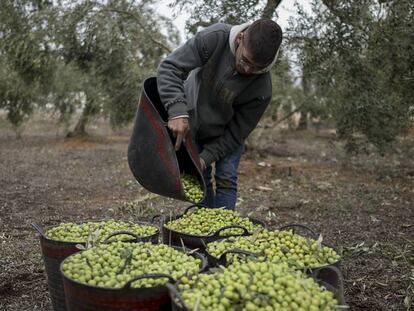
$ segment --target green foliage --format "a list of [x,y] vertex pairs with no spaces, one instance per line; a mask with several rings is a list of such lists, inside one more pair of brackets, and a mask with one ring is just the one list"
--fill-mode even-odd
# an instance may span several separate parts
[[33,100],[37,98],[37,88],[32,86],[28,87],[22,78],[14,71],[8,71],[7,76],[3,73],[11,68],[4,64],[1,65],[0,85],[0,108],[7,110],[7,119],[12,125],[17,136],[20,137],[23,130],[23,124],[30,116],[34,109]]
[[84,85],[86,85],[86,78],[80,70],[72,63],[65,63],[61,61],[56,64],[56,69],[55,78],[51,87],[52,90],[48,97],[48,101],[53,104],[54,109],[58,114],[57,126],[63,125],[68,132],[71,117],[76,110],[76,109],[81,107],[84,93],[83,94]]
[[354,1],[324,1],[326,6],[315,0],[312,7],[312,15],[299,10],[300,18],[290,30],[290,42],[298,48],[300,61],[307,84],[307,92],[322,108],[336,120],[339,137],[346,141],[348,151],[358,151],[368,142],[372,143],[381,151],[385,151],[398,135],[402,134],[411,125],[413,116],[414,42],[412,35],[414,31],[414,3],[409,1],[394,1],[381,4],[374,0]]
[[170,30],[172,43],[176,43],[177,35],[169,22],[162,18],[156,23],[157,14],[149,7],[150,2],[122,1],[101,1],[97,2],[83,1],[75,1],[73,7],[66,8],[62,17],[62,27],[58,29],[62,55],[65,60],[73,63],[87,76],[88,82],[85,92],[87,99],[86,109],[83,114],[83,120],[87,121],[89,117],[102,111],[108,116],[113,127],[121,126],[132,120],[134,116],[139,95],[139,86],[145,78],[154,72],[158,63],[165,53],[170,51],[168,38],[161,34],[161,27],[165,26]]
[[277,61],[271,72],[272,76],[272,91],[273,91],[271,104],[270,107],[266,113],[271,116],[274,121],[278,120],[277,119],[277,113],[280,108],[284,111],[286,115],[293,111],[298,106],[302,103],[303,99],[302,92],[300,88],[295,86],[293,82],[293,78],[291,72],[291,67],[288,58],[284,54],[282,50]]
[[[70,117],[78,107],[84,107],[82,115],[76,127],[82,132],[91,117],[102,112],[109,116],[111,123],[114,127],[122,125],[133,119],[139,94],[139,87],[145,78],[154,73],[161,58],[171,50],[170,46],[178,43],[178,33],[168,19],[159,17],[151,7],[152,1],[82,1],[72,0],[52,2],[48,1],[1,1],[0,6],[0,62],[5,65],[1,67],[0,88],[0,108],[7,109],[9,119],[17,130],[33,111],[47,102],[52,103],[59,114],[59,121],[68,126]],[[169,33],[168,37],[161,33],[161,29],[166,29]],[[79,101],[84,98],[84,106]]]
[[1,1],[0,6],[0,62],[1,66],[0,73],[0,108],[7,110],[7,117],[19,137],[21,133],[23,122],[27,119],[35,108],[44,104],[50,83],[53,78],[54,59],[50,50],[48,33],[46,29],[49,24],[49,14],[50,6],[40,6],[40,2],[24,1]]
[[[232,24],[239,24],[259,18],[263,13],[265,7],[265,3],[257,0],[243,0],[237,1],[233,0],[229,1],[201,0],[194,1],[186,0],[177,0],[170,6],[174,7],[178,7],[182,10],[189,12],[191,17],[186,22],[187,29],[193,34],[197,32],[199,26],[204,27],[218,22],[222,22]],[[273,1],[278,3],[274,5],[274,9],[280,1]]]

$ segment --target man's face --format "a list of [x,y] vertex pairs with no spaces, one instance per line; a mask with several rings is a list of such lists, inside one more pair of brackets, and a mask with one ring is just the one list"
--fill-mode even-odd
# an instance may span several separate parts
[[236,62],[235,66],[238,73],[248,75],[262,70],[267,67],[265,66],[259,66],[255,64],[250,60],[252,60],[252,56],[250,52],[244,43],[246,34],[243,32],[238,35],[238,36],[236,40],[237,44],[237,48],[235,54],[235,62]]

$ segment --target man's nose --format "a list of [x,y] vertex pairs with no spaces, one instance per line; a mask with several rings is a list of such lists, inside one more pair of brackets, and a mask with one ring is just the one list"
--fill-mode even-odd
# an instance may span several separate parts
[[247,64],[245,64],[244,63],[243,68],[245,72],[245,73],[250,74],[253,72],[252,67]]

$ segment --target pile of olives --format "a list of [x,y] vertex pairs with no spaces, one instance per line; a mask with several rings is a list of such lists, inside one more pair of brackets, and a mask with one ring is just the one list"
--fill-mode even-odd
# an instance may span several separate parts
[[303,272],[294,270],[285,263],[258,262],[250,261],[246,263],[235,262],[231,265],[212,274],[200,274],[190,277],[183,277],[178,286],[179,292],[186,306],[191,310],[207,310],[222,311],[239,310],[254,311],[259,310],[270,311],[274,310],[283,311],[293,310],[312,311],[322,310],[326,311],[335,310],[337,302],[332,292],[326,291],[311,278],[307,277]]
[[[264,260],[276,262],[282,261],[290,264],[298,268],[313,268],[335,263],[341,258],[332,248],[322,245],[316,240],[304,237],[295,233],[291,230],[283,231],[273,231],[262,229],[251,236],[231,237],[224,240],[209,243],[207,249],[209,253],[218,258],[227,250],[232,249],[239,249],[248,251],[258,255],[257,260],[261,261]],[[226,259],[230,262],[238,256],[227,254]]]
[[[248,218],[244,217],[237,212],[220,208],[196,208],[198,209],[186,213],[179,218],[171,221],[164,226],[170,230],[174,230],[182,233],[201,236],[210,236],[222,228],[229,225],[238,225],[244,227],[250,232],[261,229],[262,225],[256,225]],[[239,228],[230,228],[222,231],[220,234],[226,235],[235,234],[242,234],[243,230]]]
[[181,179],[185,196],[190,201],[195,203],[199,203],[203,198],[203,194],[204,194],[202,187],[196,176],[186,174],[182,174]]
[[[80,224],[70,223],[63,223],[46,231],[46,237],[53,240],[68,242],[86,243],[91,235],[94,235],[95,241],[103,241],[110,235],[116,232],[127,231],[137,236],[142,237],[151,236],[157,232],[157,227],[152,226],[113,220],[104,220],[106,221],[92,222],[88,222]],[[130,240],[134,238],[134,236],[122,234],[110,238],[110,241],[117,240]]]
[[[161,273],[169,275],[174,279],[178,279],[185,275],[193,274],[199,271],[201,266],[201,260],[188,255],[163,244],[158,245],[154,245],[150,243],[130,243],[118,241],[107,244],[101,244],[71,256],[64,261],[63,268],[64,275],[71,279],[87,285],[91,285],[106,288],[123,288],[127,282],[137,276],[145,274]],[[164,284],[169,280],[166,278],[149,278],[135,281],[131,283],[131,287],[135,288],[146,287],[152,287],[160,284]]]

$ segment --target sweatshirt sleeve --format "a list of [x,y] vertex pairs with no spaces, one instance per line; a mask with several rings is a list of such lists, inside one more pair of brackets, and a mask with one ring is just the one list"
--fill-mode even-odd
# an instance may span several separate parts
[[211,141],[207,142],[204,146],[200,156],[205,162],[207,166],[214,162],[223,158],[245,142],[245,140],[252,131],[257,125],[259,121],[270,102],[271,96],[266,97],[260,97],[241,105],[235,110],[233,118],[226,127],[223,135]]
[[216,45],[216,37],[213,26],[211,26],[199,32],[193,37],[166,57],[160,64],[157,71],[157,77],[158,91],[162,102],[166,108],[170,119],[180,115],[188,115],[186,98],[184,92],[184,82],[191,70],[203,66],[209,59]]

